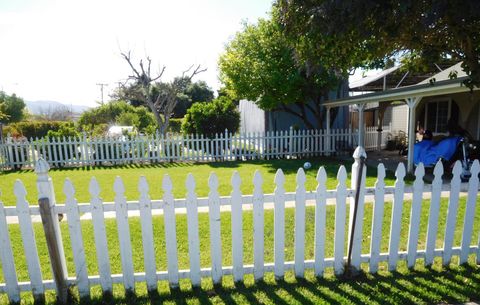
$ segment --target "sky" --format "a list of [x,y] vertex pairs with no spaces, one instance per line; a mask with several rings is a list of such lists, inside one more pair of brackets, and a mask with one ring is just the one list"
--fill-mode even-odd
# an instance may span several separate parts
[[106,83],[104,96],[107,101],[109,92],[130,75],[130,69],[119,53],[130,51],[135,61],[148,56],[152,59],[152,72],[158,72],[162,66],[167,66],[162,80],[167,81],[180,74],[194,63],[208,69],[193,80],[204,80],[216,91],[219,87],[217,61],[227,42],[241,29],[243,21],[254,22],[260,17],[267,17],[273,0],[137,0],[133,1],[113,0],[0,0],[0,89],[9,94],[15,93],[28,101],[53,100],[68,104],[95,106],[101,99],[99,83]]

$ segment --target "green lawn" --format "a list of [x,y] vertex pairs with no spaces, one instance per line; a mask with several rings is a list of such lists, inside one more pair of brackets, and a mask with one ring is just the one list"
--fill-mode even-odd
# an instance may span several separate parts
[[[218,175],[220,183],[219,190],[221,195],[229,195],[231,188],[230,184],[232,173],[236,170],[240,173],[242,180],[242,185],[241,189],[244,194],[251,194],[253,190],[253,175],[256,169],[261,171],[264,181],[264,193],[272,193],[274,189],[274,175],[278,168],[282,168],[286,176],[285,191],[295,191],[295,180],[296,172],[307,160],[312,163],[312,168],[306,172],[307,176],[306,186],[307,190],[314,190],[317,184],[315,180],[316,172],[320,166],[325,166],[328,176],[328,189],[334,189],[337,183],[335,179],[340,165],[344,163],[349,173],[351,169],[351,163],[346,163],[330,158],[313,158],[309,159],[279,160],[267,160],[243,162],[193,163],[165,163],[149,165],[136,165],[113,167],[53,169],[49,172],[54,184],[58,203],[62,203],[66,199],[62,192],[65,178],[71,178],[76,188],[76,197],[79,202],[89,202],[88,184],[92,176],[96,177],[101,187],[101,197],[106,201],[113,201],[114,196],[113,189],[113,182],[116,176],[122,177],[126,188],[126,196],[128,200],[138,200],[137,186],[139,177],[144,175],[150,183],[150,194],[153,199],[159,199],[162,194],[161,182],[164,174],[169,174],[173,181],[175,198],[184,198],[186,193],[185,182],[188,173],[192,173],[196,179],[197,195],[203,197],[208,195],[208,178],[210,173],[214,172]],[[17,178],[22,180],[27,190],[27,200],[32,204],[37,205],[36,176],[32,170],[0,173],[0,181],[1,199],[5,205],[15,205],[16,200],[13,193],[13,186]],[[367,185],[373,186],[376,179],[376,169],[370,168],[367,171]],[[386,184],[393,184],[395,178],[390,174],[386,179]]]
[[[171,304],[220,304],[224,303],[251,304],[263,303],[268,304],[342,304],[346,303],[383,304],[391,304],[457,302],[480,299],[480,268],[474,264],[474,256],[471,256],[469,265],[459,267],[454,264],[445,269],[441,267],[441,261],[437,259],[433,268],[424,268],[420,261],[414,270],[410,271],[401,262],[397,272],[388,273],[383,263],[378,275],[364,274],[353,280],[335,278],[329,269],[326,278],[316,279],[309,270],[305,280],[296,280],[289,272],[284,282],[275,282],[271,274],[267,275],[265,282],[255,285],[251,276],[247,276],[244,284],[233,285],[231,277],[226,277],[221,287],[213,287],[210,279],[203,280],[201,289],[192,290],[188,280],[182,280],[180,290],[170,291],[166,282],[160,282],[158,294],[148,296],[144,284],[138,284],[136,296],[125,296],[122,286],[116,284],[113,299],[102,299],[99,287],[92,289],[93,300],[85,301],[85,304],[144,304],[164,302]],[[179,268],[188,269],[187,215],[177,215],[177,228]],[[20,240],[20,231],[18,225],[10,225],[10,232],[13,242],[15,261],[20,281],[28,281],[28,277],[24,253]],[[135,272],[143,272],[143,258],[141,241],[140,218],[130,218],[130,224],[134,263]],[[111,260],[112,273],[122,273],[115,220],[106,220],[109,251]],[[166,270],[166,258],[163,217],[158,215],[154,220],[155,247],[158,270]],[[88,221],[82,221],[82,227],[85,243],[89,275],[98,274],[95,254],[92,223]],[[245,211],[243,228],[244,244],[244,262],[248,264],[253,262],[253,217],[251,211]],[[201,258],[201,267],[210,267],[208,214],[199,214]],[[221,217],[223,265],[231,265],[231,233],[230,213],[224,212]],[[265,210],[265,262],[273,262],[273,210]],[[44,279],[52,278],[41,224],[34,224]],[[293,260],[294,226],[294,209],[286,209],[286,260]],[[306,216],[306,259],[313,259],[314,221],[314,208],[308,206]],[[334,206],[327,206],[326,257],[333,257]],[[400,250],[406,250],[411,202],[405,202],[401,232]],[[363,252],[369,253],[372,207],[367,203],[365,213]],[[381,247],[383,252],[388,251],[388,238],[391,213],[391,204],[386,204]],[[69,241],[67,224],[63,221],[61,225],[66,249],[67,263],[70,276],[74,275],[73,259]],[[429,202],[424,200],[418,248],[423,250],[426,236]],[[448,199],[442,199],[441,204],[437,248],[442,248]],[[454,246],[459,246],[465,208],[465,198],[461,198],[460,202],[455,235]],[[477,243],[480,229],[480,209],[476,209],[472,243]],[[25,303],[31,303],[31,295],[25,292],[24,297]],[[54,293],[49,293],[47,301],[52,302]],[[0,305],[7,300],[3,294],[0,298]],[[3,273],[0,272],[0,282],[3,282]]]

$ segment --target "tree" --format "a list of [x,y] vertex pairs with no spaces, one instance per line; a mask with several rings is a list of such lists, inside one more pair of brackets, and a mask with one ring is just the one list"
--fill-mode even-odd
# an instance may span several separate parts
[[226,129],[230,132],[235,132],[238,130],[240,123],[240,114],[234,103],[230,100],[224,97],[205,103],[194,103],[190,109],[189,108],[182,124],[182,132],[189,134],[203,134],[210,138],[215,136],[215,134],[224,133]]
[[[261,108],[265,110],[284,111],[301,118],[308,128],[322,128],[325,112],[321,105],[333,88],[337,88],[341,83],[342,76],[334,70],[325,68],[321,63],[315,64],[300,61],[295,51],[283,33],[280,25],[272,20],[259,19],[257,25],[245,24],[243,31],[237,33],[233,39],[226,47],[225,53],[221,55],[219,60],[220,78],[226,88],[226,94],[234,99],[245,99],[253,101]],[[307,112],[314,113],[315,121],[311,121]]]
[[64,105],[60,105],[55,107],[49,106],[45,108],[43,107],[40,108],[38,118],[50,121],[68,121],[72,119],[72,114],[71,110],[68,106]]
[[172,81],[168,82],[157,82],[162,76],[165,70],[165,65],[156,76],[152,76],[151,71],[151,59],[147,56],[145,64],[143,60],[139,61],[138,68],[133,64],[131,59],[130,52],[126,53],[120,53],[127,62],[134,73],[127,78],[138,86],[139,94],[139,100],[151,110],[153,114],[161,133],[165,134],[168,128],[169,121],[178,100],[177,95],[182,92],[191,81],[194,76],[202,72],[207,70],[201,68],[200,64],[194,68],[193,65]]
[[279,12],[275,17],[303,60],[325,60],[343,72],[356,67],[381,67],[387,62],[399,57],[411,68],[421,69],[446,58],[463,62],[462,67],[469,77],[466,83],[469,87],[480,86],[480,0],[428,0],[424,1],[412,0],[361,0],[345,1],[323,0],[304,1],[294,0],[277,0],[275,6]]
[[20,121],[24,118],[25,114],[25,103],[23,99],[18,97],[14,94],[10,96],[4,92],[0,90],[0,120],[6,124]]

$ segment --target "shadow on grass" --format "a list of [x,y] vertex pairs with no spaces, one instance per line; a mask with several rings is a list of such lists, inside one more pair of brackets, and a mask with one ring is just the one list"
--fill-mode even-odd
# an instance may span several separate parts
[[166,289],[147,293],[127,294],[105,298],[100,296],[94,296],[90,299],[76,300],[75,304],[158,304],[162,303],[177,304],[197,303],[204,304],[290,304],[294,303],[305,304],[421,304],[456,303],[480,299],[480,267],[472,265],[446,267],[441,270],[426,268],[389,273],[385,272],[375,275],[363,273],[352,279],[337,278],[330,275],[324,278],[315,278],[311,272],[307,272],[305,279],[295,279],[291,273],[287,274],[285,280],[276,281],[271,273],[266,275],[265,281],[254,283],[251,276],[246,276],[245,282],[233,283],[230,277],[226,277],[222,285],[214,286],[203,283],[201,288],[191,288],[189,284],[177,289]]

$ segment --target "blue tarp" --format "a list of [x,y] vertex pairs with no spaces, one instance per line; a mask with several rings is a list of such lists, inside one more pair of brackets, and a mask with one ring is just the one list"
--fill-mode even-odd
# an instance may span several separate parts
[[425,140],[415,144],[414,147],[414,164],[422,163],[426,166],[433,165],[441,158],[448,160],[450,160],[453,156],[462,137],[455,136],[457,137],[449,137],[442,140],[436,143],[430,140]]

